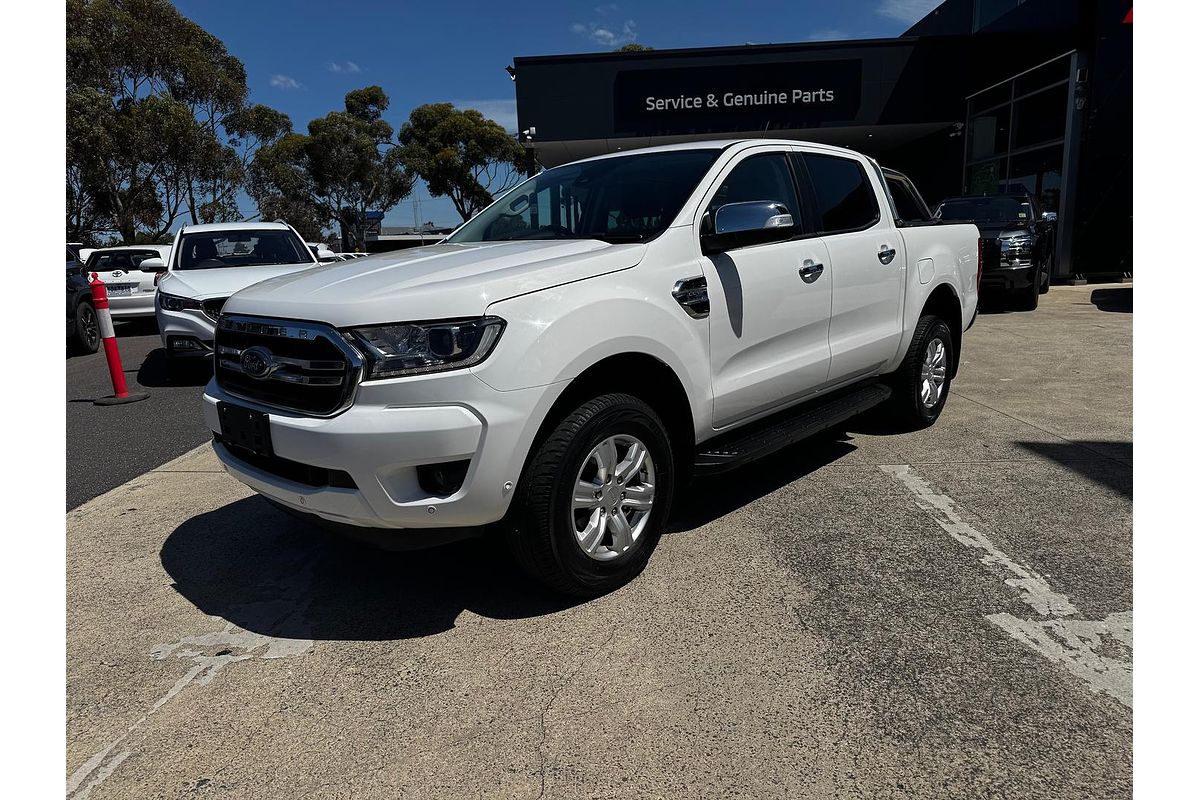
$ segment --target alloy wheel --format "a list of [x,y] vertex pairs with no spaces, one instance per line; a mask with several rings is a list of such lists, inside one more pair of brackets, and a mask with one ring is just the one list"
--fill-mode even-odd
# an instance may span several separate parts
[[947,371],[947,350],[945,344],[941,338],[932,338],[926,347],[921,370],[921,401],[924,409],[933,409],[941,399],[945,383]]
[[90,351],[97,350],[99,343],[99,334],[98,321],[95,312],[90,305],[82,304],[79,308],[77,323],[80,327],[82,340]]
[[646,445],[634,436],[619,434],[604,439],[593,448],[585,460],[576,478],[571,511],[571,521],[577,544],[588,557],[600,561],[608,561],[628,552],[639,539],[648,523],[654,502],[655,486],[655,470],[653,460]]

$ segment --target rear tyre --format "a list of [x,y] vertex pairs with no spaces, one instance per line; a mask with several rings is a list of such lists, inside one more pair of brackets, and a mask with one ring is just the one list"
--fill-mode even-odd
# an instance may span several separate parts
[[536,450],[522,477],[520,491],[504,527],[508,544],[516,562],[529,575],[556,592],[581,597],[593,597],[620,587],[641,573],[657,545],[670,510],[675,478],[672,448],[664,424],[647,404],[630,394],[612,393],[593,398],[571,411]]
[[940,317],[925,314],[919,320],[909,349],[901,366],[892,376],[892,411],[894,419],[903,430],[914,430],[928,427],[936,421],[945,405],[951,383],[950,370],[954,360],[954,341],[949,327]]
[[90,354],[98,351],[101,339],[100,335],[97,315],[91,303],[84,301],[77,306],[75,330],[71,347],[80,354]]

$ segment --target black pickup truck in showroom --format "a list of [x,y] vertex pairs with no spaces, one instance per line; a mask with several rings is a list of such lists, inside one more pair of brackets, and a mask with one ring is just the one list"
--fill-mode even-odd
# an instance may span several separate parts
[[1033,310],[1037,308],[1039,295],[1047,291],[1053,265],[1056,215],[1052,212],[1043,212],[1035,198],[1027,194],[967,196],[945,199],[933,215],[947,222],[973,222],[979,229],[981,237],[982,273],[980,291],[982,300],[1003,291],[1014,307],[1020,310]]

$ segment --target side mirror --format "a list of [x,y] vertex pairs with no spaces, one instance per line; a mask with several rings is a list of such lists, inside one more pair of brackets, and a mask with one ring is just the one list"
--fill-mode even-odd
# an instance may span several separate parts
[[141,271],[152,272],[164,272],[167,268],[162,258],[156,257],[151,257],[141,261],[138,267]]
[[1042,215],[1042,219],[1047,222],[1057,222],[1057,213],[1050,211],[1045,211]]
[[711,222],[706,219],[706,227],[710,225],[709,231],[702,239],[704,252],[716,252],[742,246],[786,239],[795,233],[795,221],[787,207],[779,201],[761,200],[726,204],[718,208]]

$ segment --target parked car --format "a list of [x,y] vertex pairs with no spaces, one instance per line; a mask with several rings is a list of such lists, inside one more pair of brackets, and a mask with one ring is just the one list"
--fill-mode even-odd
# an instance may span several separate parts
[[76,250],[69,246],[66,249],[66,335],[68,346],[71,351],[83,354],[95,353],[99,349],[100,337],[98,320],[91,298],[90,284]]
[[[212,355],[216,320],[227,298],[235,292],[260,281],[315,266],[318,262],[292,227],[281,222],[255,222],[251,223],[222,223],[185,226],[177,233],[164,274],[158,285],[156,315],[170,370],[175,373],[191,359]],[[163,269],[163,261],[151,259],[142,263],[142,270]]]
[[[89,276],[94,273],[105,283],[112,317],[116,320],[155,316],[155,295],[158,282],[166,272],[166,263],[170,261],[171,246],[166,245],[148,245],[105,248],[93,250],[86,262],[85,270]],[[143,267],[148,262],[162,266]]]
[[342,260],[337,253],[336,253],[324,243],[320,243],[306,242],[306,244],[316,259],[321,263],[334,263]]
[[237,292],[226,304],[217,329],[215,375],[204,391],[203,407],[218,456],[231,474],[285,510],[396,549],[477,535],[498,522],[518,564],[557,591],[583,596],[606,592],[639,574],[656,546],[679,488],[691,475],[713,475],[761,457],[886,401],[898,426],[925,427],[938,420],[959,365],[963,333],[975,319],[979,233],[973,224],[904,225],[874,161],[846,149],[792,141],[748,140],[665,146],[604,156],[546,170],[512,190],[439,244],[287,275]]
[[1042,211],[1036,199],[1027,194],[1007,195],[976,195],[950,198],[943,201],[935,212],[936,218],[951,222],[973,222],[981,231],[982,286],[986,297],[989,292],[1003,292],[1013,305],[1020,310],[1033,310],[1038,307],[1039,295],[1048,291],[1053,265],[1056,217]]

